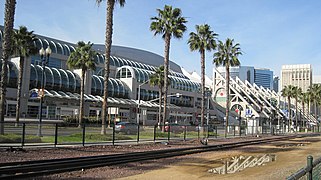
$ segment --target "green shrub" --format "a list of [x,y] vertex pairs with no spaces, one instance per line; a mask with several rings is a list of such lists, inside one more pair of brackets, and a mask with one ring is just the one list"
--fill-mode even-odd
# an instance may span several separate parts
[[[21,135],[15,134],[6,134],[4,135],[0,135],[0,143],[19,143],[22,141],[21,137],[22,139]],[[37,136],[27,135],[25,137],[25,142],[28,143],[38,143],[42,142],[40,137]]]

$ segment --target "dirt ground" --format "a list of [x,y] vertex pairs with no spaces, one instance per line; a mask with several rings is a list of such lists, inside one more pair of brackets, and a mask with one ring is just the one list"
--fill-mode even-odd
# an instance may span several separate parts
[[[87,169],[31,178],[29,179],[44,180],[54,180],[58,179],[69,180],[101,180],[110,179],[133,180],[180,180],[209,179],[247,179],[264,179],[269,179],[273,180],[284,179],[306,165],[306,157],[311,154],[316,158],[321,157],[321,136],[313,137],[301,138],[267,144],[243,147],[222,151],[218,151],[161,159],[130,163],[119,165],[102,167]],[[200,145],[198,141],[191,141],[189,142],[172,142],[168,145],[163,143],[113,146],[99,146],[77,147],[53,148],[32,148],[21,151],[9,151],[4,149],[0,149],[0,163],[6,162],[49,159],[97,155],[132,152],[184,147]],[[276,161],[271,162],[264,165],[246,169],[240,172],[233,174],[220,175],[207,172],[209,169],[222,166],[225,159],[241,155],[246,156],[248,155],[257,156],[265,154],[271,154],[276,155]],[[265,137],[241,137],[243,138],[221,139],[213,139],[209,141],[210,145],[242,141],[246,139],[259,139]]]
[[[127,180],[168,180],[173,179],[177,180],[212,179],[220,179],[224,180],[231,179],[245,179],[243,180],[254,179],[267,180],[286,179],[286,177],[295,172],[306,165],[306,157],[311,154],[315,159],[321,156],[321,138],[319,135],[318,137],[314,137],[295,139],[289,141],[279,142],[257,146],[243,147],[236,150],[210,152],[193,155],[193,158],[189,158],[162,168],[155,170],[145,172],[141,174],[120,178],[118,179]],[[209,169],[223,165],[222,159],[240,155],[262,155],[268,153],[276,155],[276,161],[267,163],[265,165],[248,168],[240,172],[232,174],[220,175],[207,172]]]

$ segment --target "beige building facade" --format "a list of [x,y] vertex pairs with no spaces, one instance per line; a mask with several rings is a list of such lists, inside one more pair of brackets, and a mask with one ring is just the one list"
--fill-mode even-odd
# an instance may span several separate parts
[[282,65],[281,74],[281,83],[280,90],[281,90],[286,86],[290,85],[297,86],[301,88],[303,92],[306,92],[308,89],[311,84],[312,86],[312,68],[311,64],[297,64],[295,65]]

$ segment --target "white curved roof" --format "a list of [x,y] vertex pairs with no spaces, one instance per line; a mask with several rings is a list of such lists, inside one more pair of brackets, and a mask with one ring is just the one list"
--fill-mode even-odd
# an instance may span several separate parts
[[[201,81],[201,77],[197,72],[193,71],[194,72],[189,72],[183,68],[181,68],[182,71],[185,76],[186,76],[192,81],[200,83]],[[209,78],[206,74],[205,76],[205,86],[211,88],[213,84],[213,82],[211,78]]]

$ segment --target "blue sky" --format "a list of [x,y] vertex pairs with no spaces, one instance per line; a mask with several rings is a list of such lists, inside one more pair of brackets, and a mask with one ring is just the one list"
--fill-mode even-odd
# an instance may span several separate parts
[[[316,0],[215,0],[128,0],[124,8],[116,7],[114,17],[114,25],[113,44],[142,49],[163,55],[164,43],[160,36],[153,36],[149,29],[150,17],[157,15],[156,8],[162,8],[166,4],[181,8],[183,15],[188,20],[187,31],[182,39],[172,39],[170,54],[170,59],[190,71],[200,72],[200,57],[198,52],[190,52],[187,42],[190,32],[195,30],[195,24],[209,24],[215,32],[219,34],[219,40],[225,40],[228,36],[241,44],[243,54],[240,58],[241,64],[263,68],[268,68],[274,71],[274,74],[279,75],[282,64],[312,64],[314,74],[321,75],[321,19],[321,1]],[[94,0],[56,0],[52,1],[36,0],[17,0],[15,23],[15,28],[24,25],[38,34],[44,35],[74,43],[80,40],[92,42],[96,44],[104,44],[106,7],[105,2],[98,8]],[[213,52],[208,52],[206,56],[206,74],[212,77],[212,58]],[[4,1],[0,1],[0,19],[3,26],[4,8]]]

